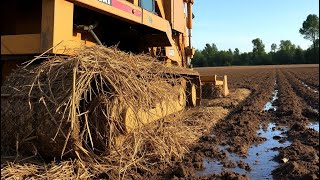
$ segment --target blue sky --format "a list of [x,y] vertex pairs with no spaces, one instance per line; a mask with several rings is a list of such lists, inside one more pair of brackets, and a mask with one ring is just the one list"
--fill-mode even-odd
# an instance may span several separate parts
[[193,26],[192,42],[195,49],[203,49],[206,43],[215,43],[219,50],[225,50],[238,48],[242,52],[247,52],[252,51],[252,40],[259,37],[265,45],[266,52],[269,52],[272,43],[280,44],[280,40],[290,40],[293,44],[298,45],[304,49],[308,48],[311,44],[311,42],[304,39],[299,30],[309,14],[317,14],[319,17],[319,0],[196,0],[193,6],[193,10],[195,15]]

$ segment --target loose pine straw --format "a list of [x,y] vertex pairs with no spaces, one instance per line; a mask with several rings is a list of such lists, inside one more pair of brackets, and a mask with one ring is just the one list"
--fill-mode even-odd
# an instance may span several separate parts
[[[64,57],[58,56],[52,57],[35,68],[23,69],[9,78],[8,85],[1,88],[2,94],[12,93],[22,101],[26,95],[28,108],[20,108],[20,112],[29,108],[31,115],[27,114],[12,121],[9,111],[1,110],[2,124],[5,128],[1,139],[1,143],[20,142],[20,149],[28,150],[30,143],[42,153],[65,155],[75,152],[77,159],[73,161],[66,161],[46,167],[38,165],[22,165],[10,163],[2,167],[1,178],[23,179],[30,177],[42,179],[55,177],[74,178],[90,178],[104,172],[112,179],[125,179],[135,174],[137,170],[146,172],[150,172],[152,167],[161,164],[167,165],[182,159],[184,154],[188,151],[188,146],[197,140],[202,133],[212,125],[212,114],[204,111],[201,118],[192,119],[184,118],[176,114],[173,121],[162,120],[146,125],[142,124],[132,132],[122,135],[122,144],[113,144],[113,139],[123,131],[121,124],[122,120],[120,115],[122,107],[130,107],[135,110],[149,108],[157,102],[178,96],[178,92],[174,91],[173,85],[179,85],[182,78],[173,74],[177,72],[188,74],[188,70],[177,67],[168,67],[147,55],[134,55],[125,53],[112,48],[106,48],[102,46],[82,47],[75,56]],[[98,150],[108,150],[99,155],[95,151],[95,142],[103,140],[107,143],[101,143],[104,147]],[[119,109],[115,110],[112,105],[116,103],[120,104]],[[227,113],[223,110],[218,114],[222,116]],[[12,128],[9,122],[14,123],[16,127]],[[19,106],[25,105],[19,101]],[[16,131],[21,133],[13,135]],[[59,171],[59,176],[54,173]]]

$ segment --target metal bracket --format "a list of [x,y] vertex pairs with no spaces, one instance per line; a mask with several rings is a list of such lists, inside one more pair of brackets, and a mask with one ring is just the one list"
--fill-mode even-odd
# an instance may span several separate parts
[[103,45],[100,40],[94,32],[93,29],[97,27],[97,22],[96,24],[87,26],[85,25],[75,25],[76,29],[78,29],[90,32],[91,34],[99,45]]

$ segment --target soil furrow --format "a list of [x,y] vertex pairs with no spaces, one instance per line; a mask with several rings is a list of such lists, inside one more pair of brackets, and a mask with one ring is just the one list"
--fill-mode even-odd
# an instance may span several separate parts
[[314,92],[311,90],[307,88],[300,83],[298,79],[297,79],[291,74],[287,72],[284,72],[288,79],[290,84],[291,84],[292,89],[296,92],[296,94],[305,100],[308,104],[310,106],[315,109],[319,109],[319,94]]
[[276,148],[273,150],[278,150],[280,154],[275,157],[275,159],[282,164],[272,172],[274,179],[319,179],[319,142],[319,133],[312,129],[307,128],[307,126],[309,119],[303,116],[303,112],[304,102],[297,95],[294,90],[295,85],[289,83],[290,78],[287,73],[283,72],[283,70],[278,70],[279,92],[279,101],[278,99],[279,112],[277,113],[278,117],[278,121],[290,127],[290,128],[286,133],[288,138],[292,143],[290,146],[282,148]]

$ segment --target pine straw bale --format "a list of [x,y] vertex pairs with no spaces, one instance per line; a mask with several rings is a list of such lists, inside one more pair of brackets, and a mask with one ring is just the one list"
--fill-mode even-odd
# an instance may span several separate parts
[[172,74],[179,72],[189,72],[190,70],[177,67],[169,67],[153,58],[146,55],[133,55],[119,51],[114,48],[108,48],[100,46],[82,47],[72,56],[64,57],[60,56],[46,57],[46,61],[35,67],[20,68],[12,74],[1,88],[1,94],[8,94],[9,96],[1,98],[1,117],[2,121],[1,142],[2,146],[9,146],[30,153],[39,153],[43,156],[56,157],[66,155],[75,157],[75,151],[91,157],[96,155],[92,152],[95,148],[93,141],[99,142],[102,148],[98,149],[102,152],[113,146],[113,139],[116,134],[111,134],[111,127],[120,128],[117,132],[122,132],[121,108],[115,110],[113,106],[119,100],[122,107],[130,107],[134,110],[151,108],[155,103],[177,96],[180,92],[174,91],[173,85],[178,85],[182,79]]
[[228,114],[228,110],[221,107],[202,107],[202,108],[190,110],[182,113],[172,115],[161,120],[151,123],[138,131],[135,131],[126,135],[125,139],[122,143],[122,148],[100,159],[100,162],[94,165],[91,164],[86,166],[91,167],[91,172],[95,174],[101,174],[101,172],[107,172],[109,179],[128,179],[128,177],[136,177],[133,179],[139,179],[137,171],[145,173],[154,173],[154,167],[173,165],[176,161],[181,161],[186,153],[189,152],[189,147],[196,142],[197,142],[202,135],[209,132],[212,126]]
[[[220,120],[226,117],[230,110],[219,106],[211,107],[203,107],[188,109],[183,112],[171,115],[159,121],[154,122],[147,125],[142,128],[125,135],[121,145],[122,148],[112,150],[108,155],[99,157],[96,161],[79,161],[81,160],[70,161],[70,160],[59,163],[54,162],[46,165],[32,164],[26,164],[22,166],[16,163],[14,164],[10,163],[2,165],[2,177],[10,178],[23,179],[28,175],[29,178],[46,179],[51,179],[61,172],[61,175],[56,177],[63,179],[63,174],[69,179],[76,179],[80,177],[84,179],[141,179],[141,175],[146,174],[156,174],[154,167],[169,167],[165,165],[171,165],[177,161],[181,161],[185,153],[189,152],[189,148],[192,144],[196,143],[201,136],[209,133],[212,126]],[[233,99],[238,103],[244,100],[250,93],[244,90],[231,91],[229,97],[219,99],[223,101],[229,98]],[[27,170],[36,168],[33,172],[32,176]],[[25,173],[15,173],[19,170]]]
[[[98,158],[100,160],[95,162],[79,161],[64,161],[61,163],[52,163],[44,167],[39,165],[29,164],[22,165],[9,163],[2,167],[2,177],[22,179],[27,176],[42,179],[51,179],[61,172],[60,178],[64,175],[68,178],[73,179],[77,179],[82,175],[83,179],[97,178],[110,179],[139,179],[139,173],[155,173],[152,168],[162,166],[171,165],[177,161],[181,161],[185,153],[189,151],[189,147],[198,140],[201,135],[208,133],[213,125],[228,114],[228,110],[221,107],[200,107],[202,108],[189,110],[183,113],[172,115],[161,120],[149,124],[143,128],[125,135],[121,148],[113,151],[109,155]],[[31,170],[34,174],[29,174]],[[15,173],[19,171],[21,173]]]

